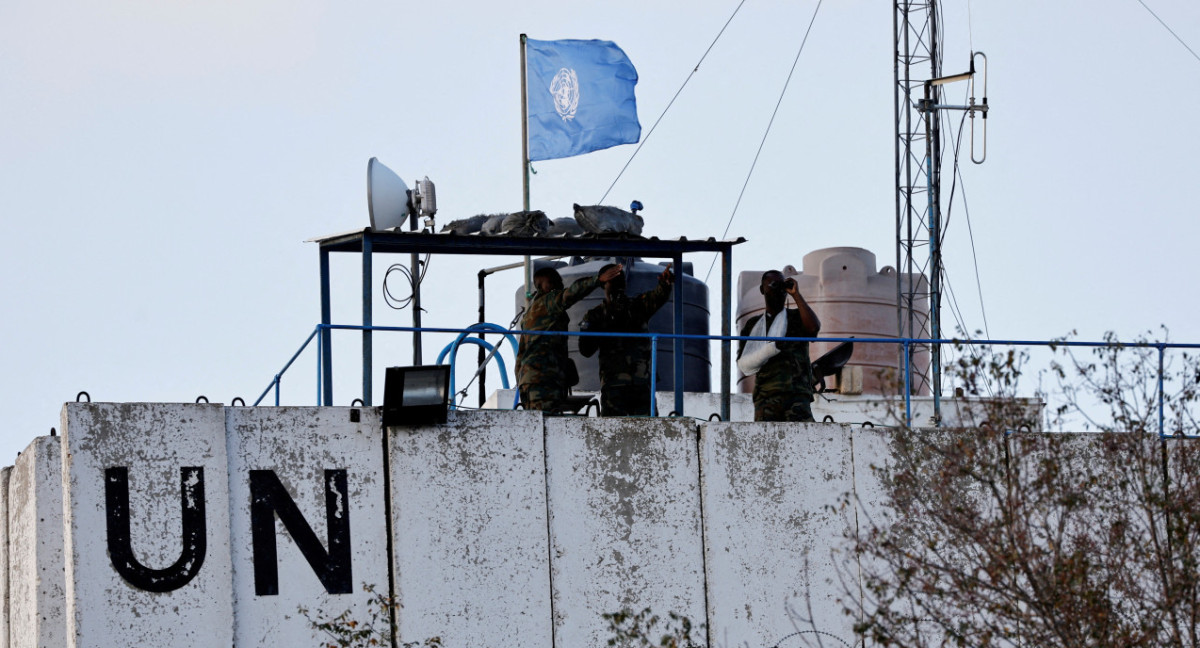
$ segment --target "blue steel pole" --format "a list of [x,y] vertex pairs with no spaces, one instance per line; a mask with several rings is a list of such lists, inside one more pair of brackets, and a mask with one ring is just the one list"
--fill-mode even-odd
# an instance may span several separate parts
[[[322,327],[318,358],[322,380],[318,380],[318,388],[323,387],[324,405],[328,406],[332,405],[333,399],[332,370],[331,329],[327,328],[331,323],[329,251],[323,247],[320,251],[321,316]],[[318,392],[318,405],[321,405],[322,393]]]
[[657,381],[657,359],[658,335],[651,335],[651,345],[650,398],[651,409],[650,412],[651,417],[657,417],[656,397]]
[[[730,250],[722,250],[722,292],[721,335],[727,338],[732,335],[731,328],[731,315],[730,311],[732,302],[731,298],[732,270],[730,254]],[[729,421],[731,414],[731,341],[724,338],[721,342],[721,416],[723,421]]]
[[[685,358],[684,347],[685,342],[681,337],[676,337],[673,344],[674,384],[674,411],[681,416],[685,413],[683,402]],[[683,305],[683,267],[681,254],[676,254],[673,258],[673,271],[675,275],[675,283],[673,316],[674,320],[674,334],[678,336],[684,333]]]
[[906,425],[911,426],[912,421],[911,410],[911,368],[910,341],[906,338],[903,343],[904,356],[905,360],[904,377],[905,405],[905,419]]
[[[926,176],[929,197],[928,218],[931,286],[929,307],[930,313],[930,337],[935,340],[941,340],[940,309],[940,273],[939,224],[940,218],[938,201],[940,197],[935,165],[933,161],[933,141],[927,141],[928,152]],[[930,347],[932,366],[931,390],[933,398],[935,426],[940,426],[941,413],[940,402],[941,376],[941,356],[939,343],[932,343]],[[932,119],[936,120],[936,112]]]
[[362,398],[364,406],[372,406],[372,362],[373,358],[372,343],[372,263],[373,241],[372,233],[364,233],[362,247],[362,316],[363,320],[362,343],[362,383],[363,387]]

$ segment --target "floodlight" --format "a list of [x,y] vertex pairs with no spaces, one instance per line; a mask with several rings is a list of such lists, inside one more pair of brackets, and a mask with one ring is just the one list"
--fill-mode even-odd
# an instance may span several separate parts
[[407,185],[396,173],[373,157],[368,162],[368,202],[371,227],[377,230],[397,228],[403,227],[407,221],[410,213],[409,192]]
[[382,426],[444,424],[447,419],[450,365],[433,365],[431,366],[391,367],[386,370],[382,420]]

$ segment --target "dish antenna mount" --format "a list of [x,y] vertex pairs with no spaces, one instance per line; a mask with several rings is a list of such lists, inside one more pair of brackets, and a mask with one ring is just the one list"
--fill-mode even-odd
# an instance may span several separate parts
[[[428,232],[434,232],[434,216],[437,210],[434,184],[427,176],[415,183],[415,187],[410,190],[405,182],[391,169],[373,157],[368,161],[367,180],[368,203],[371,227],[376,230],[401,229],[408,220],[410,231],[418,230],[418,218],[423,219],[423,229]],[[422,365],[421,316],[421,298],[420,284],[425,274],[418,253],[412,253],[410,260],[409,275],[412,279],[412,295],[411,299],[413,326],[417,330],[413,332],[413,365]]]
[[433,231],[435,215],[437,211],[435,185],[427,176],[417,181],[412,189],[393,171],[373,156],[368,162],[367,179],[368,204],[371,227],[377,230],[402,228],[407,220],[412,231],[417,230],[417,218],[422,219],[423,228],[429,231]]

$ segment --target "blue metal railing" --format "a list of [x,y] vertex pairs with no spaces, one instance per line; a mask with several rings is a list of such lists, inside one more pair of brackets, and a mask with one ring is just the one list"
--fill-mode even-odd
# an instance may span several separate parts
[[[322,327],[318,325],[295,353],[287,362],[284,366],[274,377],[271,383],[255,401],[252,406],[258,406],[261,402],[273,388],[275,391],[275,406],[280,406],[280,385],[282,376],[291,366],[321,329]],[[318,366],[318,402],[319,404],[320,386],[320,369]],[[321,358],[320,347],[319,341],[317,357],[319,363]]]
[[[328,336],[317,334],[337,330],[360,331],[442,333],[458,335],[456,343],[462,342],[470,333],[500,334],[508,338],[516,353],[515,335],[537,335],[624,338],[649,338],[651,346],[650,390],[653,395],[657,389],[657,350],[660,339],[670,340],[723,341],[737,342],[754,340],[769,341],[874,344],[902,345],[905,362],[904,373],[905,421],[912,422],[911,350],[913,346],[930,346],[934,345],[1040,347],[1055,349],[1060,347],[1142,349],[1153,349],[1157,352],[1158,366],[1156,391],[1159,434],[1164,434],[1165,418],[1165,354],[1168,349],[1200,349],[1200,343],[1089,341],[1059,340],[1052,341],[1032,340],[980,340],[920,338],[852,338],[830,337],[808,338],[780,338],[760,336],[733,336],[657,333],[621,333],[566,331],[531,331],[519,329],[506,329],[492,324],[482,327],[478,324],[465,328],[406,327],[318,324],[254,403],[255,407],[274,389],[276,407],[280,404],[281,378],[313,340],[317,337],[317,404],[321,402],[323,376],[328,375],[327,369],[321,365],[323,342]],[[651,416],[657,416],[656,398],[651,397]],[[444,352],[438,359],[439,364],[445,357]]]

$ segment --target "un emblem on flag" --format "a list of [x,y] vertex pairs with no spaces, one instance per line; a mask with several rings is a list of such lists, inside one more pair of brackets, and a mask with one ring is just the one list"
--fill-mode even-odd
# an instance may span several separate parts
[[554,100],[554,106],[556,111],[565,122],[574,118],[578,107],[579,99],[579,86],[577,76],[573,69],[561,68],[550,83],[550,90]]

